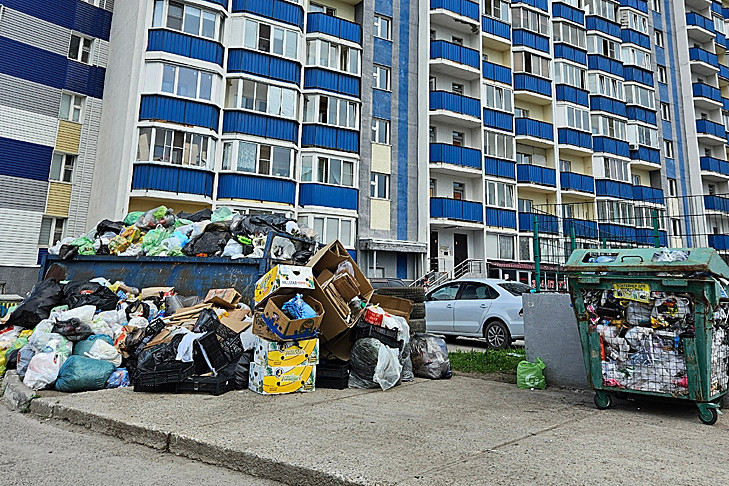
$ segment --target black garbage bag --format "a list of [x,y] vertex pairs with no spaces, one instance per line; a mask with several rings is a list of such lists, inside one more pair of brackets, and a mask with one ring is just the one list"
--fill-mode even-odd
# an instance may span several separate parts
[[266,234],[273,230],[276,231],[285,232],[286,223],[294,220],[281,214],[273,214],[269,215],[260,215],[235,217],[231,220],[230,231],[237,236],[238,235],[249,236],[259,234]]
[[86,339],[93,334],[93,332],[88,324],[81,322],[77,317],[73,317],[66,320],[57,320],[52,329],[52,332],[62,335],[72,342],[78,342]]
[[8,370],[12,369],[16,369],[17,367],[18,356],[20,349],[14,349],[6,353],[6,369]]
[[74,258],[78,253],[78,247],[66,244],[63,244],[59,250],[59,257],[64,260],[69,260]]
[[123,222],[119,221],[113,221],[105,219],[98,223],[96,229],[97,235],[102,235],[105,233],[110,232],[116,234],[120,234],[124,228]]
[[243,353],[237,364],[234,376],[234,385],[235,389],[248,389],[250,368],[250,364],[253,360],[253,350],[250,350]]
[[311,258],[314,254],[313,250],[309,249],[305,249],[303,250],[299,250],[294,253],[291,259],[296,263],[302,264],[306,264]]
[[195,237],[186,245],[182,249],[183,253],[189,256],[201,255],[208,256],[217,256],[221,255],[228,241],[232,236],[226,224],[222,223],[211,223],[207,225],[203,233]]
[[211,309],[203,309],[200,313],[198,318],[193,328],[193,332],[198,333],[202,333],[211,331],[215,331],[219,326],[220,322],[215,311]]
[[135,372],[135,380],[141,375],[167,369],[173,368],[179,365],[181,367],[190,367],[189,363],[185,364],[176,360],[177,349],[183,337],[183,334],[177,334],[169,342],[158,345],[142,351],[139,356]]
[[193,222],[199,222],[211,219],[212,215],[212,209],[206,208],[192,214],[188,213],[182,213],[182,212],[178,214],[178,219],[186,219]]
[[381,342],[373,338],[363,338],[356,341],[353,346],[350,360],[351,368],[349,383],[349,388],[380,388],[380,385],[374,382],[373,378],[378,359],[380,346],[384,346]]
[[113,291],[99,283],[86,281],[71,281],[64,286],[63,291],[69,308],[74,308],[86,305],[92,305],[96,307],[97,311],[107,311],[116,309],[117,304],[119,299]]
[[64,303],[65,299],[64,293],[60,285],[54,280],[49,278],[38,283],[34,286],[29,294],[17,308],[11,313],[7,324],[27,328],[34,328],[40,321],[48,318],[50,314],[51,309]]

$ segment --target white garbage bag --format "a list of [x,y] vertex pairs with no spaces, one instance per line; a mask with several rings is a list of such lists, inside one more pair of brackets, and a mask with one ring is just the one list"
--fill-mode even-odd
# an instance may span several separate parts
[[23,382],[27,386],[36,391],[42,389],[56,381],[61,367],[65,360],[65,356],[55,353],[37,353],[31,360],[28,366]]
[[122,356],[115,347],[102,339],[96,339],[90,349],[84,353],[85,356],[91,358],[111,362],[118,368],[121,364],[122,360]]
[[383,344],[379,347],[378,354],[378,358],[373,377],[373,381],[381,386],[382,390],[386,390],[396,385],[400,378],[402,370],[402,366],[399,361],[398,354],[398,350],[389,347]]

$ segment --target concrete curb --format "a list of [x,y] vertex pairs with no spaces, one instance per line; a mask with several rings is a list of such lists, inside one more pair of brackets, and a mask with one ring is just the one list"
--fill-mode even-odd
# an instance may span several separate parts
[[38,396],[35,391],[23,384],[16,372],[10,369],[6,374],[2,382],[2,393],[3,401],[9,409],[22,412],[27,412],[33,400]]

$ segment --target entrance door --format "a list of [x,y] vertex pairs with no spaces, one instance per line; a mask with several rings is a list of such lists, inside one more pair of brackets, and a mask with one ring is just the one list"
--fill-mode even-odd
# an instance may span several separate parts
[[438,242],[438,233],[434,231],[430,235],[430,271],[439,271],[438,256],[439,249]]
[[468,258],[468,239],[466,234],[460,234],[456,233],[454,236],[454,268],[464,261]]

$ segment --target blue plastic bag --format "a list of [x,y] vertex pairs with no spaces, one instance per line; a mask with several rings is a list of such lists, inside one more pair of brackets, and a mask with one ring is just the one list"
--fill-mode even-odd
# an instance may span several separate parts
[[130,379],[129,374],[126,368],[117,368],[109,377],[106,384],[106,388],[128,387],[130,384]]
[[295,297],[284,303],[282,310],[287,313],[290,318],[295,320],[300,319],[312,318],[317,317],[317,314],[311,306],[304,301],[301,294],[297,294]]
[[99,360],[77,355],[72,355],[63,363],[56,381],[56,390],[64,392],[77,392],[103,389],[107,381],[116,368],[111,362]]
[[89,351],[94,343],[97,339],[101,339],[107,342],[108,344],[113,345],[113,342],[110,336],[103,334],[97,335],[91,335],[86,339],[77,343],[73,347],[73,355],[85,356],[85,353]]

